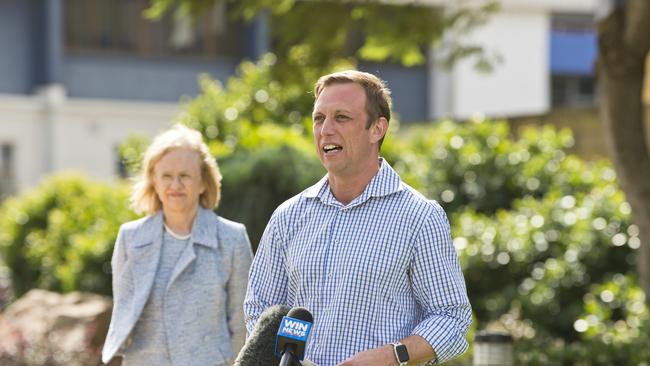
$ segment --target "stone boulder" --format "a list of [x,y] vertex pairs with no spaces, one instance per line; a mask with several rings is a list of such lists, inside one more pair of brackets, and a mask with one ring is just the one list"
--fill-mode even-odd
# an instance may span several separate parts
[[110,319],[112,303],[110,298],[93,294],[76,292],[63,295],[43,290],[33,289],[10,305],[0,316],[0,365],[65,365],[74,366],[99,365],[101,350]]

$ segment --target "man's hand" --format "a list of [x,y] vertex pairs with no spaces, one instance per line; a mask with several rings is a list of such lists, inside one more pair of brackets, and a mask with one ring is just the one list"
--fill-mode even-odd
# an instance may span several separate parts
[[385,345],[381,347],[361,352],[356,354],[342,362],[337,366],[397,366],[398,364],[393,349],[393,345]]

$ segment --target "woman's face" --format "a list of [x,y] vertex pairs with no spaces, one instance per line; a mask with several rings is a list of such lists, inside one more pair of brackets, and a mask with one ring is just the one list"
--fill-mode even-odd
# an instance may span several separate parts
[[179,148],[168,152],[154,165],[154,189],[159,198],[162,203],[163,211],[167,213],[179,213],[193,215],[198,208],[199,200],[200,195],[204,192],[204,188],[200,166],[200,156],[198,152],[184,148]]

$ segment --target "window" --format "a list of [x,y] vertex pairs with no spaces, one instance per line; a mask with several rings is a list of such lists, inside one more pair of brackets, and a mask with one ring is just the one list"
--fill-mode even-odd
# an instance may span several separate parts
[[103,53],[116,54],[129,54],[141,56],[183,56],[213,59],[218,56],[239,56],[239,37],[242,33],[243,24],[230,20],[224,1],[220,3],[194,20],[172,13],[157,21],[144,20],[142,13],[148,6],[148,0],[65,0],[64,5],[65,27],[65,41],[66,51],[71,54]]
[[15,193],[15,182],[13,154],[14,154],[13,145],[8,143],[2,143],[0,146],[0,200],[11,194]]
[[579,76],[553,75],[551,79],[552,107],[569,107],[590,106],[595,104],[597,90],[596,89],[596,79],[592,76]]
[[551,100],[554,107],[569,107],[594,105],[597,91],[595,75],[595,61],[597,54],[597,43],[593,15],[589,14],[552,14],[552,29],[550,37]]
[[554,31],[577,32],[590,32],[595,31],[595,25],[594,16],[591,14],[574,14],[556,13],[552,15],[551,27]]

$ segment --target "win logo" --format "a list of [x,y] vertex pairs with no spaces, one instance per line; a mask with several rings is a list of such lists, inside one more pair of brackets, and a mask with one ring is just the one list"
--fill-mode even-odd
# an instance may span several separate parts
[[297,359],[302,360],[304,359],[306,343],[307,343],[313,324],[312,322],[294,318],[286,315],[282,320],[278,330],[274,352],[277,357],[283,357],[284,352],[291,352]]
[[306,341],[310,331],[312,323],[307,322],[297,319],[288,317],[284,317],[280,327],[279,335],[303,341]]

